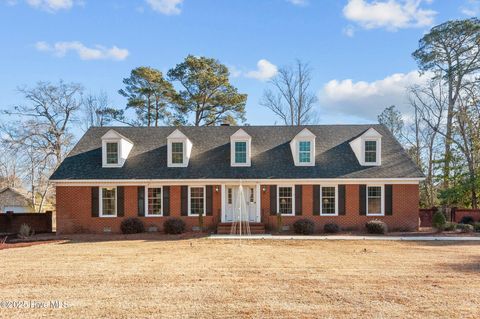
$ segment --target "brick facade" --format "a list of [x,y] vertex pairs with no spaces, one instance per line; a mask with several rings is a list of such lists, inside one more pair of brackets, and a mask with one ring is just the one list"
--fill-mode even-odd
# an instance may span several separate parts
[[[391,229],[417,229],[419,220],[419,189],[417,184],[393,184],[392,201],[393,212],[391,216],[363,216],[359,214],[359,185],[347,184],[345,190],[345,215],[337,216],[313,216],[313,185],[303,185],[302,198],[302,216],[283,216],[283,225],[290,225],[300,218],[308,218],[315,222],[318,231],[322,230],[325,223],[333,222],[345,229],[362,229],[366,221],[373,219],[383,219]],[[119,232],[122,219],[129,217],[137,217],[138,213],[137,198],[137,186],[124,186],[124,217],[105,218],[99,217],[91,217],[91,186],[57,186],[56,190],[57,212],[57,233],[89,232],[100,233],[110,228],[111,232]],[[177,217],[182,219],[186,222],[188,231],[198,224],[198,217],[181,216],[181,186],[170,186],[170,217]],[[268,228],[275,229],[277,220],[276,216],[270,214],[270,191],[268,186],[261,185],[261,220]],[[221,185],[215,185],[213,193],[212,206],[213,216],[204,216],[204,225],[213,231],[221,219]],[[163,227],[163,222],[169,217],[138,217],[143,220],[146,226],[156,226],[160,231]]]

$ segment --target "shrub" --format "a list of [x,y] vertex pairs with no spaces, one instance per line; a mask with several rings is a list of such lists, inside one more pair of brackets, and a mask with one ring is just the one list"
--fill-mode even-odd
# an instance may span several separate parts
[[476,222],[475,224],[474,222],[473,228],[474,226],[474,230],[477,232],[480,232],[480,222]]
[[471,216],[463,216],[460,221],[460,224],[468,224],[473,225],[474,223],[474,218]]
[[453,222],[446,222],[444,228],[445,231],[452,231],[456,230],[457,224]]
[[122,220],[120,227],[123,234],[130,234],[141,233],[145,231],[144,223],[138,218],[134,217],[130,217],[132,218],[127,218]]
[[371,234],[384,234],[388,232],[388,227],[386,223],[380,220],[371,220],[366,223],[367,232]]
[[432,226],[438,230],[439,231],[443,231],[446,223],[446,219],[444,214],[440,211],[438,211],[433,215],[432,222]]
[[186,225],[184,221],[178,218],[170,218],[165,221],[163,225],[164,227],[164,232],[168,234],[180,234],[184,232],[185,232]]
[[474,231],[474,226],[469,224],[458,224],[456,228],[459,231],[463,233],[469,233]]
[[23,238],[28,238],[34,235],[34,230],[28,225],[24,223],[19,227],[18,237]]
[[314,233],[315,226],[313,222],[311,220],[307,219],[299,219],[293,224],[294,232],[297,234],[309,235]]
[[327,233],[338,233],[340,231],[340,227],[337,224],[333,223],[328,223],[324,225],[324,232]]

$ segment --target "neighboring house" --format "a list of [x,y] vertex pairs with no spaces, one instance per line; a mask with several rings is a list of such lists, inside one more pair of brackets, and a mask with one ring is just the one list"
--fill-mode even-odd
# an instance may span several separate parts
[[[198,224],[198,214],[203,212],[205,225],[214,228],[219,224],[232,222],[239,203],[245,204],[249,221],[273,228],[276,224],[276,214],[281,212],[284,225],[290,225],[300,218],[308,218],[314,221],[320,231],[325,223],[332,222],[349,229],[363,228],[366,221],[373,219],[383,219],[391,229],[414,229],[418,228],[419,184],[424,176],[389,131],[383,125],[317,125],[313,126],[243,126],[134,128],[130,127],[96,127],[88,130],[51,178],[56,186],[57,232],[62,233],[81,231],[93,232],[118,231],[121,219],[138,215],[147,226],[156,225],[160,230],[165,219],[169,217],[183,218],[189,229]],[[244,191],[241,196],[240,185]]]
[[10,187],[7,187],[0,190],[0,213],[5,213],[9,212],[18,213],[25,213],[34,212],[33,206],[31,200],[21,193],[21,192]]

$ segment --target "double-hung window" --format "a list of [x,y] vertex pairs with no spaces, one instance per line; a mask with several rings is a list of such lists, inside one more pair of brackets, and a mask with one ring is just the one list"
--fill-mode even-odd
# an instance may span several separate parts
[[247,142],[245,141],[236,141],[235,144],[235,163],[238,164],[246,164],[247,162]]
[[103,217],[115,217],[117,213],[117,196],[116,187],[104,187],[100,188],[100,216]]
[[106,145],[106,164],[118,164],[118,160],[119,156],[118,151],[118,143],[116,142],[107,142]]
[[278,212],[283,215],[293,215],[294,213],[294,191],[292,186],[279,186],[278,189]]
[[377,141],[367,141],[369,140],[365,141],[365,155],[364,153],[366,163],[376,163],[377,161]]
[[147,216],[162,216],[162,188],[160,187],[149,187],[148,190],[147,195],[148,193],[147,202]]
[[310,163],[311,161],[311,142],[309,141],[300,141],[299,144],[299,162],[302,163]]
[[337,190],[336,186],[322,186],[321,189],[321,215],[337,215],[337,200],[336,202],[337,194]]
[[172,163],[175,164],[183,164],[184,160],[184,143],[182,142],[172,142],[171,145],[171,149]]
[[201,214],[205,215],[205,187],[203,186],[197,187],[191,186],[189,189],[189,215],[194,216],[198,216],[201,212]]
[[383,190],[382,186],[367,186],[367,215],[375,216],[376,215],[384,215],[382,201],[383,194]]

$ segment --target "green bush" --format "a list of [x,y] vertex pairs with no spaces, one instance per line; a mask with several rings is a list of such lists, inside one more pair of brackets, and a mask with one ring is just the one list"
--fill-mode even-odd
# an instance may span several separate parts
[[164,229],[165,233],[170,234],[180,234],[184,232],[186,227],[186,225],[184,221],[178,218],[168,218],[164,223]]
[[328,223],[324,225],[324,232],[327,233],[338,233],[340,231],[340,227],[337,224],[333,223]]
[[432,222],[432,226],[439,231],[443,231],[445,227],[446,221],[445,215],[442,212],[438,211],[433,215]]
[[311,220],[307,219],[299,219],[293,224],[294,232],[297,234],[310,235],[314,233],[315,226],[313,222]]
[[446,222],[444,228],[445,231],[454,231],[456,229],[457,225],[456,223],[452,222]]
[[385,234],[388,232],[388,228],[386,223],[380,220],[371,220],[366,223],[366,228],[368,233],[373,234]]
[[122,220],[120,227],[123,234],[130,234],[141,233],[145,231],[144,223],[138,218],[134,217],[130,217],[132,218],[127,218]]
[[469,224],[458,224],[456,228],[458,230],[463,233],[469,233],[474,231],[474,226],[473,226]]
[[473,226],[474,226],[474,230],[477,232],[480,232],[480,222],[476,222]]

